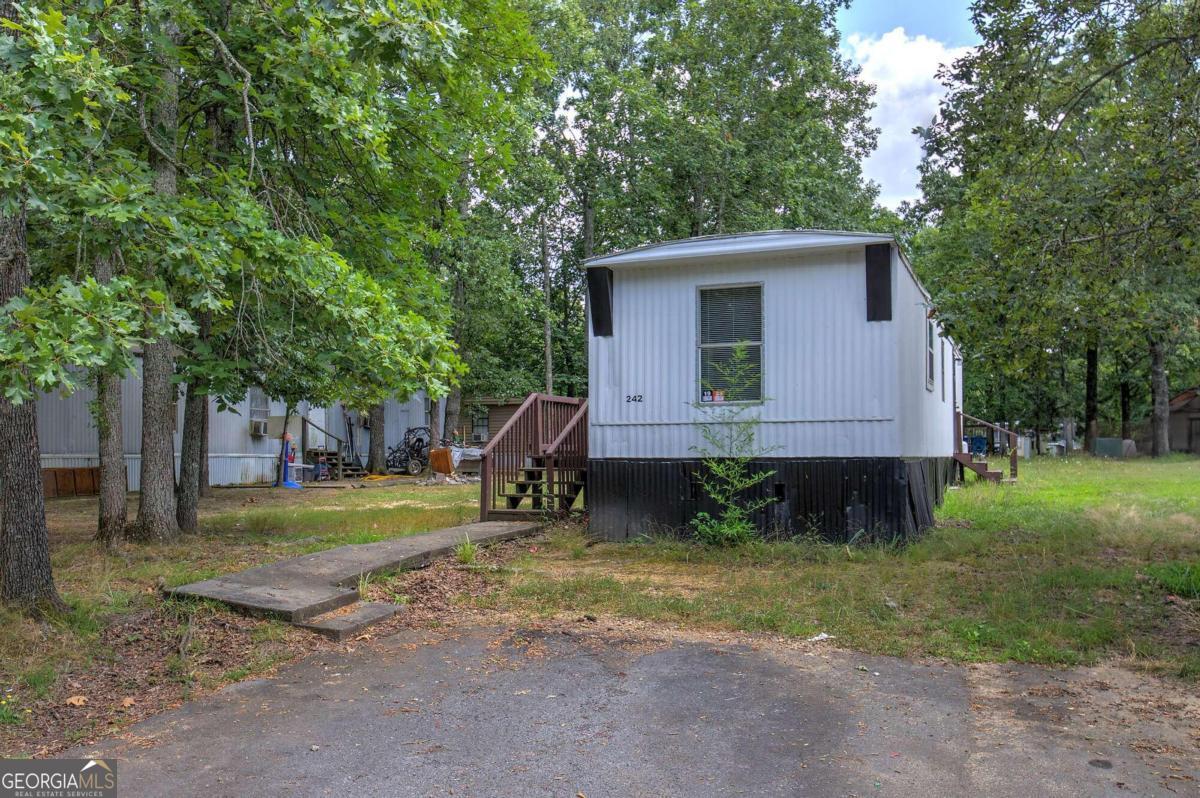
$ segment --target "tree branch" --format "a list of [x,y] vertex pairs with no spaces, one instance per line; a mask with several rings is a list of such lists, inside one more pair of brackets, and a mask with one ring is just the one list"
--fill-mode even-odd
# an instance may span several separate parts
[[243,77],[242,92],[242,103],[247,140],[250,150],[248,173],[249,177],[253,178],[256,162],[256,150],[249,96],[252,78],[250,72],[235,58],[219,35],[209,27],[203,25],[201,30],[212,39],[227,67],[237,71]]

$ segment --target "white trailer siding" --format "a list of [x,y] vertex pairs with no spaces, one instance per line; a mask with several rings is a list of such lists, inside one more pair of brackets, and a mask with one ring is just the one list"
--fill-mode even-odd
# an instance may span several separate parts
[[[859,247],[801,255],[768,255],[750,264],[743,261],[706,262],[613,270],[613,336],[591,338],[590,445],[591,457],[693,457],[703,441],[697,424],[711,417],[710,409],[697,407],[699,386],[696,332],[700,288],[736,284],[763,285],[763,407],[750,411],[762,418],[761,445],[774,457],[899,455],[898,429],[895,423],[896,387],[893,380],[879,378],[892,370],[895,332],[891,322],[866,322],[863,248]],[[642,402],[626,401],[640,395]]]
[[953,375],[953,343],[946,338],[937,322],[933,320],[935,333],[933,382],[931,386],[926,382],[927,328],[931,306],[929,298],[908,270],[897,252],[893,256],[897,290],[893,294],[893,322],[897,327],[898,345],[895,356],[895,370],[899,393],[900,442],[900,455],[904,457],[949,457],[953,452],[954,391],[951,382]]
[[[278,438],[250,435],[249,397],[245,397],[230,409],[220,411],[215,400],[210,403],[209,430],[209,462],[210,482],[214,485],[245,484],[274,480],[280,445]],[[90,408],[95,391],[85,385],[69,396],[47,393],[38,399],[38,432],[42,468],[89,467],[98,465],[98,436]],[[122,400],[123,449],[129,490],[140,490],[141,402],[142,396],[141,359],[135,360],[135,369],[121,380]],[[391,446],[399,442],[408,427],[427,424],[424,394],[418,394],[404,402],[393,400],[385,404],[385,444]],[[324,428],[333,434],[345,437],[345,425],[340,404],[324,412]],[[177,404],[174,443],[177,475],[182,441],[183,403],[182,392]],[[355,426],[355,447],[364,463],[369,449],[369,430]],[[282,416],[286,410],[283,401],[271,399],[267,415]],[[302,402],[297,411],[303,416],[317,410]],[[438,409],[444,414],[444,399]]]
[[[748,411],[761,418],[759,447],[772,458],[947,457],[952,453],[953,396],[949,384],[942,402],[942,376],[938,362],[933,392],[925,390],[924,328],[929,301],[894,247],[891,272],[892,321],[867,321],[865,245],[891,241],[882,236],[825,236],[809,240],[807,249],[787,248],[783,233],[707,241],[692,241],[599,259],[590,265],[612,268],[612,336],[589,335],[590,458],[695,458],[704,441],[698,425],[711,417],[711,409],[698,407],[698,291],[709,286],[761,285],[763,290],[763,406]],[[715,256],[712,247],[725,247]]]

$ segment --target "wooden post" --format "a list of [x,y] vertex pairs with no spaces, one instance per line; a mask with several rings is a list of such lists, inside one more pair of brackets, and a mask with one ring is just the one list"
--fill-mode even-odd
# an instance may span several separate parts
[[533,451],[531,456],[541,456],[543,452],[543,402],[541,397],[537,397],[534,402],[534,424],[535,428],[533,438]]
[[545,458],[544,464],[545,468],[544,475],[546,496],[543,500],[543,508],[553,512],[556,510],[556,502],[557,494],[554,488],[554,455],[550,455]]
[[553,353],[551,311],[552,304],[551,297],[552,289],[548,239],[544,218],[540,226],[541,263],[543,272],[544,310],[544,357],[546,393],[550,395],[554,395],[553,376]]
[[491,461],[490,454],[486,452],[481,456],[480,471],[480,483],[481,487],[480,500],[480,521],[487,521],[490,507],[491,498],[490,494],[491,478]]
[[1010,431],[1009,434],[1010,456],[1010,478],[1015,481],[1018,475],[1018,459],[1019,457],[1017,443],[1017,433]]

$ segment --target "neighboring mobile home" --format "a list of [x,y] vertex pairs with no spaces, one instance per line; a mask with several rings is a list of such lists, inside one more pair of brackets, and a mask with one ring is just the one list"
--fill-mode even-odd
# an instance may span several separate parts
[[[775,471],[758,489],[777,500],[757,520],[763,531],[789,535],[816,532],[829,539],[846,540],[863,530],[878,538],[909,537],[932,523],[932,511],[954,473],[955,417],[962,395],[962,359],[933,316],[930,300],[891,235],[820,231],[783,231],[698,238],[647,246],[589,260],[589,403],[587,501],[593,531],[611,540],[634,537],[659,527],[684,528],[700,510],[713,511],[697,479],[706,445],[701,428],[720,411],[747,402],[747,414],[757,417],[754,468]],[[755,374],[743,385],[726,384],[723,368],[739,343]]]
[[[284,402],[269,398],[264,390],[253,389],[231,409],[220,410],[214,399],[209,406],[209,476],[212,485],[250,484],[274,480],[280,453],[280,440],[269,433],[269,419],[284,416]],[[38,434],[43,468],[84,468],[98,466],[98,435],[89,406],[94,398],[94,391],[87,386],[66,397],[49,393],[38,398]],[[142,413],[141,359],[137,357],[135,370],[122,379],[122,421],[125,459],[129,490],[140,490],[140,456]],[[365,465],[371,436],[366,413],[348,412],[339,404],[324,409],[301,403],[296,413],[337,438],[348,441],[351,432],[359,462]],[[385,403],[385,448],[398,444],[409,427],[428,425],[432,405],[421,392],[406,401],[391,400]],[[337,450],[337,440],[319,433],[307,424],[306,442],[309,452]],[[183,396],[177,402],[174,432],[177,471],[183,424]],[[436,405],[444,421],[444,399]],[[290,429],[300,429],[293,419]],[[294,436],[299,451],[299,432]],[[297,450],[297,463],[302,459]]]

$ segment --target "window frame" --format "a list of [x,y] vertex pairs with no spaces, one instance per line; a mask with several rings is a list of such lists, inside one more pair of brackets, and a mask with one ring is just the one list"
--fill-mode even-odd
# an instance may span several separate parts
[[944,338],[940,338],[940,374],[941,402],[946,403],[946,342]]
[[[760,404],[765,401],[765,374],[766,350],[765,343],[767,324],[765,297],[765,285],[763,281],[747,281],[741,282],[697,285],[695,296],[695,330],[696,404],[707,407]],[[730,289],[757,288],[759,292],[760,332],[760,340],[707,344],[702,344],[702,295],[703,291]],[[703,402],[703,362],[702,358],[704,349],[734,346],[738,343],[759,347],[759,388],[757,398]]]
[[926,362],[926,389],[929,393],[934,391],[936,381],[935,366],[934,340],[938,337],[933,319],[927,317],[926,322],[926,354],[925,358]]
[[[247,416],[249,420],[258,420],[265,421],[269,419],[270,411],[271,398],[262,387],[252,386],[247,393]],[[255,402],[255,392],[262,396],[263,402],[261,406],[256,407]],[[261,415],[256,415],[256,410],[261,410]]]
[[489,415],[486,408],[481,412],[477,412],[472,415],[471,422],[471,437],[473,441],[474,435],[480,435],[482,441],[487,441],[489,437]]

